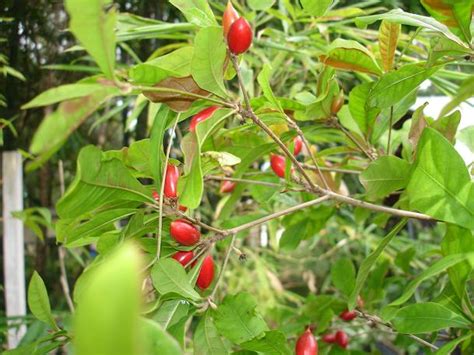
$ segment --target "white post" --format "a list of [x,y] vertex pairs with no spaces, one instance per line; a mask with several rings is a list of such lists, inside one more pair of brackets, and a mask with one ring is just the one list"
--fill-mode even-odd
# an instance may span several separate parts
[[[11,213],[15,211],[23,210],[23,182],[22,159],[21,154],[15,151],[3,152],[3,237],[4,269],[4,280],[6,313],[7,317],[22,317],[26,315],[26,303],[24,259],[24,236],[23,223],[19,220],[12,217]],[[26,325],[17,326],[21,321],[10,320],[8,323],[9,327],[8,334],[8,347],[11,349],[16,347],[26,331]]]

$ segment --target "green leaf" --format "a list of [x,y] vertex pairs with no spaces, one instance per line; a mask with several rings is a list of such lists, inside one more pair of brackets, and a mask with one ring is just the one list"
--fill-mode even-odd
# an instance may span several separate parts
[[424,81],[430,77],[440,67],[426,67],[417,63],[413,64],[407,64],[397,70],[386,73],[374,84],[369,94],[368,103],[370,107],[385,108],[392,106],[400,101],[414,90]]
[[179,9],[184,15],[189,22],[194,24],[200,27],[204,27],[215,26],[217,25],[214,15],[209,5],[207,0],[170,0],[170,3]]
[[382,60],[383,67],[386,73],[392,69],[396,50],[398,42],[398,38],[400,33],[401,26],[398,24],[383,20],[381,23],[379,30],[379,47],[380,53]]
[[83,221],[85,216],[81,216],[76,219],[69,221],[62,219],[62,223],[58,225],[56,230],[57,234],[57,241],[64,243],[67,247],[80,246],[83,239],[85,244],[90,244],[89,238],[100,237],[103,233],[116,229],[115,223],[132,215],[136,212],[136,208],[115,208],[113,209],[108,209],[93,214],[89,220]]
[[456,95],[452,98],[450,102],[444,106],[439,115],[439,117],[444,116],[449,113],[454,109],[460,104],[470,98],[474,96],[474,77],[469,77],[463,81],[456,93]]
[[65,4],[67,10],[70,16],[70,29],[83,46],[95,60],[107,78],[114,79],[115,55],[115,43],[116,45],[115,28],[117,19],[117,15],[115,6],[111,6],[112,0],[67,0]]
[[315,222],[308,219],[299,223],[295,223],[287,227],[284,231],[279,242],[280,247],[282,250],[289,251],[296,249],[302,240],[310,236],[311,236],[312,224]]
[[408,13],[400,9],[396,9],[383,13],[369,16],[357,17],[355,21],[359,27],[364,27],[380,20],[384,20],[405,25],[419,27],[436,32],[463,47],[468,48],[466,44],[450,31],[447,26],[430,17]]
[[181,264],[173,259],[169,258],[167,259],[159,259],[154,265],[151,271],[151,275],[154,287],[161,295],[176,294],[193,301],[197,301],[201,298],[191,285],[189,278]]
[[28,304],[31,311],[36,318],[46,323],[50,326],[55,330],[59,330],[51,312],[51,308],[46,287],[40,275],[35,271],[34,271],[28,287]]
[[77,163],[77,170],[75,179],[69,187],[64,196],[58,202],[56,208],[58,215],[62,218],[74,218],[108,204],[119,201],[131,201],[139,203],[148,202],[153,202],[153,200],[149,195],[148,190],[135,179],[121,161],[115,158],[108,159],[104,158],[101,151],[97,148],[93,146],[87,146],[80,151]]
[[289,355],[293,352],[289,349],[285,335],[280,331],[275,330],[265,332],[265,336],[258,339],[254,339],[244,343],[240,344],[243,349],[245,349],[257,352],[260,354],[271,355]]
[[216,326],[220,334],[235,343],[240,344],[260,336],[268,329],[267,325],[261,316],[257,313],[256,308],[257,304],[253,297],[249,294],[245,293],[240,293],[236,295],[228,295],[224,298],[223,302],[213,314]]
[[406,189],[411,209],[416,209],[435,218],[470,229],[474,228],[474,189],[467,169],[461,157],[450,143],[439,133],[434,129],[426,128],[419,141],[415,161],[409,183]]
[[421,0],[421,4],[429,13],[432,17],[444,24],[455,34],[463,39],[466,43],[470,43],[472,38],[470,28],[471,24],[473,6],[474,2],[471,0],[456,1],[428,0]]
[[[448,224],[447,227],[446,233],[441,243],[441,252],[446,256],[455,255],[459,253],[470,253],[474,252],[474,248],[473,237],[471,231],[463,228]],[[473,268],[471,264],[467,261],[450,267],[447,271],[453,287],[460,299],[462,299],[466,296],[465,291],[466,287],[466,283],[469,279],[469,277]]]
[[452,114],[442,117],[430,123],[430,126],[435,129],[442,134],[449,141],[454,144],[455,140],[456,133],[461,120],[461,115],[460,111],[454,111]]
[[275,2],[275,0],[248,0],[247,2],[249,6],[252,10],[259,11],[264,11],[272,7]]
[[140,353],[139,348],[144,340],[141,333],[139,318],[140,306],[141,271],[140,254],[136,247],[131,244],[126,244],[112,254],[101,264],[97,266],[87,280],[87,286],[83,290],[77,306],[74,322],[74,335],[73,342],[75,349],[75,354],[82,355],[97,354],[108,355]]
[[131,78],[135,83],[139,83],[145,85],[153,85],[171,76],[176,77],[186,77],[191,75],[191,63],[194,53],[194,48],[191,46],[185,46],[165,55],[135,66],[130,70],[129,74]]
[[178,322],[188,314],[189,306],[189,302],[179,299],[172,299],[168,300],[165,300],[160,306],[156,312],[153,316],[153,318],[162,328],[167,329],[178,323]]
[[113,96],[119,94],[119,90],[114,87],[105,87],[95,91],[90,95],[68,101],[62,102],[59,106],[56,111],[49,115],[44,119],[35,133],[30,148],[31,153],[36,154],[51,154],[57,151],[64,143],[71,133],[79,127],[93,112],[97,110],[102,103]]
[[222,27],[205,27],[200,30],[195,37],[195,46],[194,55],[192,59],[191,67],[192,75],[199,87],[216,95],[225,98],[227,95],[224,83],[224,63],[227,55],[226,44],[224,43]]
[[339,258],[331,267],[331,276],[332,282],[336,288],[340,290],[344,295],[349,296],[354,289],[356,279],[355,270],[354,266],[352,262],[349,258]]
[[198,325],[194,334],[194,355],[225,355],[229,353],[229,349],[228,348],[218,333],[215,325],[211,316],[209,310],[201,319]]
[[304,10],[312,16],[316,17],[320,17],[323,16],[332,4],[334,0],[320,0],[316,1],[312,0],[300,0],[302,6]]
[[352,40],[337,39],[332,42],[327,51],[327,55],[323,55],[320,59],[325,64],[342,70],[355,71],[374,74],[378,75],[382,74],[382,71],[378,65],[372,53],[366,48],[357,42]]
[[376,118],[380,111],[380,109],[371,107],[368,106],[368,100],[370,92],[374,84],[373,82],[366,82],[368,83],[363,83],[356,86],[352,89],[349,95],[349,109],[351,114],[353,118],[356,122],[361,132],[367,137],[372,130],[375,122]]
[[461,328],[469,328],[470,322],[447,308],[437,303],[428,302],[410,305],[400,309],[396,314],[394,319],[392,321],[397,331],[401,333],[413,334],[428,333],[452,327]]
[[142,348],[143,354],[152,355],[172,355],[179,354],[183,353],[183,352],[177,341],[169,334],[157,323],[149,319],[141,319],[141,325],[143,333],[144,333],[143,338],[144,340]]
[[181,142],[181,148],[185,157],[185,161],[184,170],[186,175],[180,179],[178,190],[181,204],[189,208],[193,209],[199,206],[204,189],[201,155],[201,148],[203,144],[208,137],[221,122],[234,113],[234,112],[227,109],[218,109],[212,116],[198,124],[194,133],[191,132],[185,136]]
[[68,84],[53,88],[43,92],[27,103],[20,108],[27,109],[35,107],[45,106],[54,104],[63,101],[69,100],[76,99],[81,97],[90,95],[104,88],[104,85],[96,83],[90,83],[86,84],[78,83],[73,84]]
[[375,199],[384,197],[393,192],[406,187],[410,174],[410,164],[404,160],[394,156],[383,156],[370,163],[366,170],[363,171],[359,178],[370,197]]
[[262,90],[265,97],[269,102],[273,104],[274,107],[283,113],[282,107],[280,103],[275,96],[270,85],[270,80],[272,69],[270,65],[266,63],[263,67],[257,78],[259,84]]
[[473,126],[469,126],[459,131],[458,138],[459,141],[466,145],[469,150],[473,153],[474,153],[474,124]]
[[377,260],[385,248],[390,242],[401,230],[407,222],[407,219],[402,219],[382,240],[375,250],[363,261],[359,269],[356,280],[355,286],[349,298],[348,303],[350,309],[352,309],[356,306],[357,299],[368,276],[370,270]]
[[435,355],[450,355],[457,347],[460,343],[472,337],[472,334],[467,334],[451,341],[445,344],[437,350],[434,354]]
[[463,261],[467,260],[471,260],[472,263],[474,263],[474,253],[470,253],[468,254],[454,254],[446,256],[440,260],[433,264],[422,272],[415,278],[404,288],[404,292],[399,298],[392,302],[389,306],[397,306],[402,304],[409,300],[416,290],[417,287],[424,281],[445,271],[446,269],[458,264]]
[[390,117],[392,117],[392,125],[393,125],[405,116],[406,113],[415,105],[417,97],[417,91],[416,89],[406,96],[393,106],[393,116],[390,107],[381,110],[371,130],[369,126],[370,137],[370,141],[374,144],[379,144],[379,140],[382,135],[387,131],[390,124]]

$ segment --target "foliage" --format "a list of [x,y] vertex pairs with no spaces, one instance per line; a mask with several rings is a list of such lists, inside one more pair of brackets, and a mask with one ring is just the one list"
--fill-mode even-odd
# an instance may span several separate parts
[[[250,51],[238,57],[229,54],[219,25],[224,5],[213,1],[176,0],[169,2],[184,15],[182,22],[163,22],[119,11],[110,1],[88,0],[86,8],[76,0],[67,0],[66,7],[70,17],[70,28],[82,50],[97,64],[92,75],[46,91],[23,105],[24,109],[55,105],[55,110],[44,118],[31,142],[28,170],[38,169],[63,148],[75,131],[92,119],[99,127],[130,105],[134,106],[125,123],[125,131],[136,125],[139,115],[146,117],[146,136],[113,150],[87,145],[78,154],[74,177],[56,204],[57,220],[40,209],[27,210],[17,215],[42,238],[42,227],[54,225],[56,239],[73,255],[94,244],[99,256],[90,259],[73,287],[75,311],[65,316],[52,313],[43,280],[35,272],[29,287],[29,307],[34,316],[48,324],[53,335],[28,338],[16,351],[43,353],[67,344],[79,354],[166,353],[224,354],[228,353],[289,354],[298,336],[312,324],[322,353],[335,354],[343,350],[318,340],[328,332],[344,329],[352,339],[347,352],[374,352],[383,340],[410,354],[429,347],[445,354],[456,348],[472,354],[473,311],[469,286],[474,262],[474,185],[465,163],[453,146],[460,117],[457,105],[472,95],[468,56],[473,57],[470,30],[472,1],[457,2],[450,6],[433,1],[421,1],[431,16],[369,6],[345,7],[332,2],[247,1],[247,6],[234,4],[251,24],[256,35]],[[452,99],[436,119],[425,117],[421,105],[410,119],[409,109],[415,101],[422,83],[429,79],[438,90],[452,94]],[[202,242],[188,248],[178,244],[168,232],[171,219],[184,218],[201,228]],[[181,167],[177,199],[163,197],[164,173],[168,162]],[[205,254],[216,259],[215,280],[206,291],[195,286]],[[137,56],[130,43],[152,39],[171,40],[144,59]],[[279,153],[285,155],[285,179],[278,179],[268,168],[269,155]],[[192,131],[188,130],[190,117],[213,104],[220,108]],[[196,261],[184,266],[170,257],[178,250],[193,250]],[[135,63],[127,68],[116,54],[116,48],[125,48]],[[349,324],[337,318],[342,311],[356,308],[358,317]],[[229,194],[218,192],[219,181],[230,179],[237,183]],[[294,136],[304,138],[304,154],[294,157]],[[345,105],[334,108],[341,91]],[[470,133],[464,129],[461,140],[469,141]]]

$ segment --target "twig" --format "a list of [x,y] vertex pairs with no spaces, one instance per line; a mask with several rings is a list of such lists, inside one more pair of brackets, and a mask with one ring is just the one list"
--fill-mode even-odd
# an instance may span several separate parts
[[226,181],[245,183],[249,184],[265,186],[279,188],[283,189],[286,191],[305,191],[305,189],[299,188],[292,188],[281,184],[249,179],[235,178],[224,176],[208,175],[205,179],[207,180]]
[[235,234],[258,225],[277,218],[287,215],[299,210],[312,206],[319,204],[329,199],[330,197],[326,195],[313,200],[296,205],[286,209],[266,216],[251,222],[246,223],[242,225],[226,230],[227,234]]
[[[358,316],[370,322],[380,325],[382,325],[388,328],[394,333],[398,333],[393,327],[390,323],[387,323],[383,321],[378,317],[373,315],[370,315],[366,313],[359,310],[356,310]],[[419,343],[434,350],[438,350],[439,348],[433,344],[430,343],[419,337],[412,334],[403,334],[408,336]]]
[[236,237],[237,234],[233,234],[232,237],[230,244],[226,252],[226,254],[222,265],[220,271],[218,278],[214,286],[214,288],[212,292],[209,297],[212,300],[215,296],[218,286],[223,278],[223,275],[227,266],[230,255],[233,249]]
[[[65,252],[64,247],[60,245],[58,248],[58,252],[60,272],[60,283],[63,290],[64,296],[65,294],[66,301],[71,312],[74,312],[75,310],[71,295],[67,277],[67,271],[65,265]],[[64,169],[62,160],[59,160],[58,165],[58,173],[59,177],[60,189],[61,196],[63,196],[65,192],[64,173]]]
[[176,129],[178,121],[179,121],[180,113],[178,113],[171,133],[170,138],[167,149],[165,160],[163,167],[162,179],[161,184],[159,198],[159,222],[157,240],[157,246],[156,259],[159,260],[161,251],[162,229],[163,205],[164,196],[165,180],[169,158],[171,150],[173,143],[174,133]]
[[391,142],[393,118],[393,114],[394,110],[393,106],[391,106],[390,109],[389,125],[388,140],[387,145],[387,149],[386,154],[389,155],[390,155]]
[[301,138],[304,145],[311,159],[312,160],[318,174],[326,189],[330,189],[328,184],[319,166],[315,157],[310,148],[310,146],[306,138],[298,125],[289,117],[285,114],[284,116],[286,120],[293,129],[295,129],[299,137]]
[[[319,170],[323,171],[334,172],[349,174],[359,174],[362,172],[356,170],[346,169],[335,167],[320,166],[319,169]],[[318,168],[317,167],[304,163],[302,163],[302,166],[306,169],[312,170],[316,170]]]
[[[231,55],[231,59],[238,78],[240,88],[243,93],[247,110],[240,109],[239,112],[242,116],[250,118],[278,144],[285,154],[294,164],[306,181],[305,185],[308,191],[320,195],[328,195],[331,199],[347,203],[351,205],[380,212],[388,213],[399,216],[419,219],[433,221],[433,218],[424,214],[396,209],[377,205],[342,195],[336,193],[322,188],[314,184],[311,179],[307,174],[300,162],[295,158],[278,136],[255,115],[250,105],[250,100],[247,92],[244,86],[236,55]],[[342,131],[365,153],[370,160],[375,159],[370,152],[365,149],[352,135],[351,133],[341,126],[337,119],[333,119],[334,124]]]
[[240,116],[251,118],[250,119],[263,130],[278,144],[285,154],[295,165],[297,169],[316,193],[320,188],[316,185],[313,182],[294,155],[289,151],[287,147],[281,140],[264,122],[259,119],[253,111],[250,104],[250,100],[247,92],[244,86],[242,77],[236,56],[231,53],[231,60],[233,64],[235,70],[237,74],[239,85],[244,97],[246,108],[246,110],[239,109]]
[[342,202],[358,207],[371,210],[378,212],[382,212],[402,217],[414,218],[416,219],[430,221],[437,221],[433,218],[425,214],[393,208],[374,204],[360,200],[347,196],[342,195],[331,191],[323,191],[323,193],[329,195],[331,199]]
[[374,156],[362,145],[360,143],[350,132],[346,129],[336,120],[334,120],[334,122],[337,128],[343,132],[349,139],[350,140],[372,161],[375,160]]
[[246,183],[265,186],[272,187],[279,187],[284,188],[285,186],[280,184],[263,181],[247,179],[235,178],[224,176],[209,175],[204,179],[209,180],[226,181],[237,182]]

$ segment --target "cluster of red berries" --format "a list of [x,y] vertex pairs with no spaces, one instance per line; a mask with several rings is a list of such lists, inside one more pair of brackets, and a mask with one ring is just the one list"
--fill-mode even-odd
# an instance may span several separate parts
[[[200,232],[195,226],[185,219],[178,219],[171,222],[170,229],[170,234],[173,239],[180,244],[186,246],[194,246],[200,239]],[[204,258],[196,283],[199,288],[203,290],[208,288],[212,282],[214,277],[214,262],[212,256],[209,255]],[[194,259],[194,251],[177,251],[172,257],[185,267]]]
[[[180,244],[186,246],[194,246],[200,239],[200,231],[192,224],[184,219],[178,219],[171,222],[170,229],[171,237]],[[165,175],[164,192],[165,197],[169,199],[177,199],[178,196],[177,191],[178,182],[180,174],[178,167],[171,164],[168,164]],[[203,290],[209,287],[213,280],[214,276],[214,264],[212,256],[208,255],[203,261],[196,285]],[[185,267],[194,259],[194,251],[177,251],[172,257]],[[152,194],[155,200],[159,201],[159,194],[154,190]],[[182,206],[178,206],[181,211],[186,211],[186,207]]]
[[[299,337],[297,341],[295,350],[297,355],[318,355],[318,345],[316,340],[312,333],[311,327],[308,327],[303,334]],[[339,330],[334,333],[329,333],[322,336],[322,341],[329,344],[336,344],[340,347],[344,349],[348,348],[349,341],[349,337],[343,330]],[[341,312],[339,316],[342,320],[347,322],[351,321],[357,317],[357,313],[354,311],[344,310],[346,311]]]

